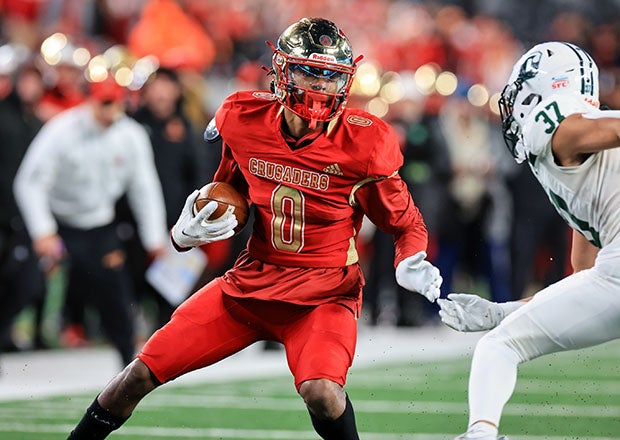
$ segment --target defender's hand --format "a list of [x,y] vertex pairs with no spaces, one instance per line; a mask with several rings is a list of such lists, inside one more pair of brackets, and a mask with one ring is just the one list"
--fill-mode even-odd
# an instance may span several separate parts
[[229,238],[234,235],[234,229],[238,223],[234,213],[228,212],[216,219],[212,220],[207,220],[217,208],[219,202],[213,201],[206,204],[194,217],[192,211],[194,202],[199,190],[195,190],[187,199],[179,217],[171,232],[172,238],[176,245],[182,248],[189,248]]
[[502,303],[496,303],[472,294],[456,293],[450,293],[446,299],[439,299],[437,302],[440,307],[439,315],[442,321],[448,326],[458,331],[465,332],[473,332],[487,330],[494,328],[509,314],[525,303],[517,301]]
[[417,292],[426,297],[429,301],[434,302],[440,295],[440,287],[443,280],[438,269],[429,262],[425,260],[427,252],[421,251],[416,254],[406,258],[397,265],[395,274],[397,282],[400,286],[408,290]]

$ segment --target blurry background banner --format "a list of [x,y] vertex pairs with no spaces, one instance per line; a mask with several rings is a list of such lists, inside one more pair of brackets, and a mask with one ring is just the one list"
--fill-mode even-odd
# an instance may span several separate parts
[[212,40],[197,21],[185,14],[179,4],[172,0],[152,0],[144,7],[141,17],[130,33],[128,39],[128,47],[138,57],[150,55],[156,56],[162,66],[178,69],[188,69],[202,71],[210,67],[215,55],[215,47]]

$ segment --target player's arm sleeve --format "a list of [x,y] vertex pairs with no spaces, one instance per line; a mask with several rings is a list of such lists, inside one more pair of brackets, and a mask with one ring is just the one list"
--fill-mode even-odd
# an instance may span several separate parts
[[402,260],[427,248],[428,240],[428,235],[425,223],[419,210],[415,205],[406,185],[399,175],[395,174],[391,177],[366,183],[356,191],[355,196],[357,202],[365,214],[378,228],[392,235],[394,239],[395,251],[394,268]]
[[146,250],[152,250],[165,246],[168,238],[165,205],[161,185],[154,161],[152,147],[147,134],[142,127],[136,126],[132,141],[134,152],[134,171],[130,178],[127,193],[128,201],[137,223],[139,235]]
[[[213,138],[218,138],[221,143],[222,147],[221,159],[218,167],[214,175],[213,181],[224,182],[231,184],[235,189],[248,198],[248,185],[233,155],[231,148],[226,142],[225,137],[220,133],[225,133],[226,128],[226,118],[230,105],[230,100],[226,100],[218,110],[214,118],[210,123],[213,126],[208,130]],[[215,131],[217,132],[217,137],[212,133]],[[229,129],[236,129],[236,127],[232,127]]]
[[594,109],[582,115],[588,119],[598,119],[609,118],[620,119],[620,110],[600,109]]
[[406,184],[401,178],[397,171],[403,164],[404,160],[395,131],[387,124],[377,125],[377,131],[374,136],[376,145],[368,163],[367,170],[368,180],[354,192],[354,198],[368,218],[383,231],[392,235],[394,239],[395,251],[394,268],[402,260],[427,248],[428,240],[428,235],[425,223],[409,192]]
[[225,182],[230,184],[242,194],[248,197],[248,185],[238,165],[233,156],[229,146],[224,141],[222,144],[222,157],[219,165],[215,173],[213,181]]
[[30,236],[34,240],[57,233],[58,227],[51,210],[49,198],[49,191],[53,184],[58,168],[58,161],[62,147],[61,134],[56,123],[52,121],[45,125],[39,132],[30,145],[19,167],[13,183],[13,189],[16,201]]

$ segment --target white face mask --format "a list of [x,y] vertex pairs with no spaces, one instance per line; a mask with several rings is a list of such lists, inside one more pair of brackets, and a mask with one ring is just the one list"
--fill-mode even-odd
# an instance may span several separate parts
[[517,163],[521,163],[526,160],[526,156],[524,143],[522,139],[521,139],[515,144],[514,155],[515,160]]

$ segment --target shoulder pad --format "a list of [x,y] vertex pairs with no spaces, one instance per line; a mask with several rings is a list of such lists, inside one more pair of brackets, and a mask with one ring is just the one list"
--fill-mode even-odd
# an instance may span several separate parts
[[215,119],[216,118],[212,118],[210,122],[208,124],[204,132],[203,137],[204,141],[208,142],[209,143],[214,143],[218,141],[221,137],[219,132],[216,126]]

